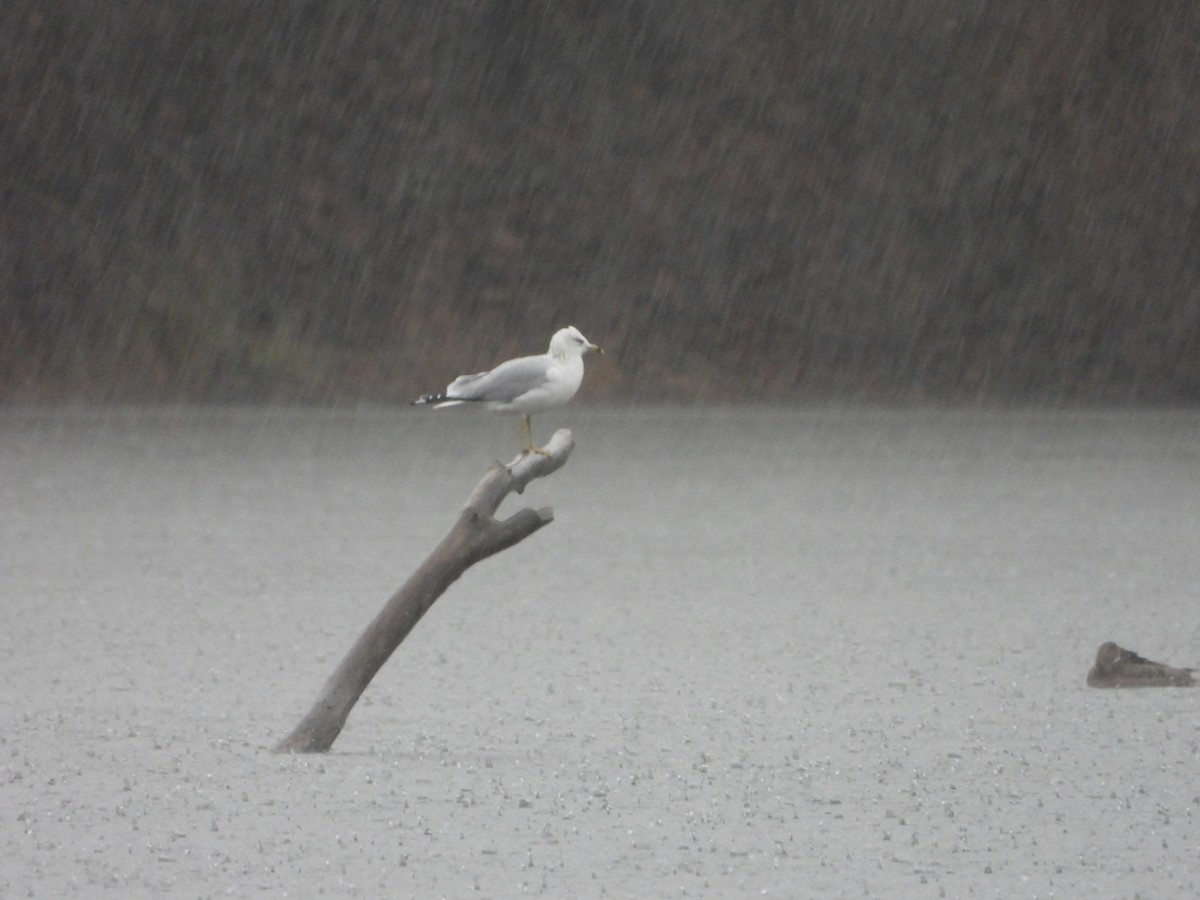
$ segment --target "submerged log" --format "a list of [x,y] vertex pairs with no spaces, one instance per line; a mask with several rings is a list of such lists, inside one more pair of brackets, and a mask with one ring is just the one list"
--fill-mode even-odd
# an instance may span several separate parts
[[1087,685],[1096,688],[1125,688],[1146,687],[1193,686],[1197,683],[1190,668],[1176,668],[1148,660],[1129,650],[1123,648],[1112,642],[1106,642],[1099,647],[1094,665],[1087,675]]
[[294,730],[274,747],[275,752],[327,752],[340,733],[354,705],[377,672],[442,593],[472,565],[519,542],[554,520],[552,509],[522,509],[502,521],[494,518],[499,505],[511,493],[520,494],[531,480],[549,475],[565,464],[574,446],[569,430],[559,429],[541,452],[524,452],[506,467],[496,463],[479,482],[453,528],[431,554],[392,597],[368,627],[327,682],[311,710]]

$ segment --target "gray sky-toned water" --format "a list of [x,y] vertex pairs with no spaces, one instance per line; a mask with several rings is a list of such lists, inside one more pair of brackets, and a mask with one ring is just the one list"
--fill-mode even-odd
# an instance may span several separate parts
[[266,749],[295,724],[360,630],[445,531],[486,465],[515,453],[516,426],[508,417],[405,412],[186,411],[6,412],[0,420],[0,533],[3,537],[0,769],[0,890],[10,896],[204,896],[262,890],[276,895],[695,896],[1190,895],[1199,886],[1196,780],[1200,691],[1104,692],[1083,686],[1097,644],[1109,639],[1175,665],[1200,664],[1195,585],[1200,583],[1200,421],[1193,412],[898,411],[835,408],[562,409],[538,426],[571,426],[578,444],[571,461],[517,502],[555,507],[555,523],[456,582],[380,672],[327,757],[276,757]]

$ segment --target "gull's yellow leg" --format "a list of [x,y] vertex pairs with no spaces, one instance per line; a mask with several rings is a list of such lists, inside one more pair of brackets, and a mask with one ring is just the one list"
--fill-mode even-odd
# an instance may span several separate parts
[[547,451],[536,446],[533,434],[531,416],[527,414],[521,415],[521,430],[522,452],[533,452],[546,456],[550,455]]

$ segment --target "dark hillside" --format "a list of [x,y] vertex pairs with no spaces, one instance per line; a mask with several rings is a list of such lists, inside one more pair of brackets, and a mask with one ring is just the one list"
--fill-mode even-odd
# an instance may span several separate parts
[[709,2],[180,2],[7,0],[0,8],[0,400],[401,399],[508,355],[539,350],[555,326],[574,323],[613,352],[589,373],[587,397],[1047,398],[1171,402],[1200,399],[1200,4],[1169,2]]

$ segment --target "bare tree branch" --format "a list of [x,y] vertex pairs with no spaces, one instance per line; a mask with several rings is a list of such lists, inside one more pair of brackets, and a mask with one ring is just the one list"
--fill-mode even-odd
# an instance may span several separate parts
[[570,431],[561,428],[553,436],[542,452],[525,452],[506,467],[496,463],[475,488],[455,525],[432,553],[393,596],[366,629],[324,687],[312,709],[287,738],[274,747],[275,752],[326,752],[337,738],[357,700],[385,662],[442,593],[472,565],[519,542],[554,520],[552,509],[523,509],[501,521],[494,518],[499,505],[511,493],[521,494],[530,481],[550,474],[565,464],[574,446]]

